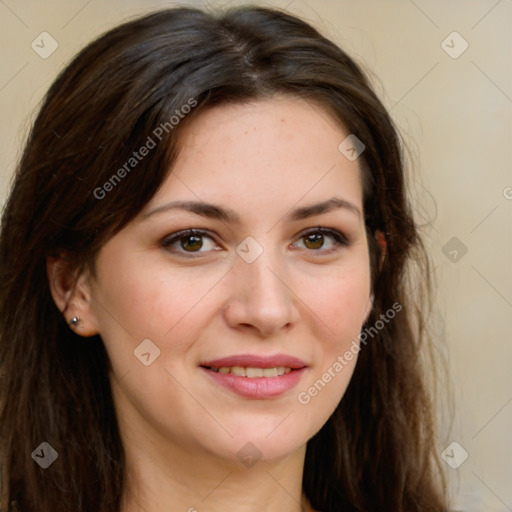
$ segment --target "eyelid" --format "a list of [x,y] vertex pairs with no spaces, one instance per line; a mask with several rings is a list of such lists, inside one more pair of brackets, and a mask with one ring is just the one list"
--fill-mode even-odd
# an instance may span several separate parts
[[[217,234],[206,229],[200,228],[188,228],[177,231],[166,236],[160,241],[160,246],[168,250],[190,258],[204,256],[212,251],[195,251],[188,252],[170,247],[184,237],[195,235],[211,239],[217,246],[216,250],[221,250]],[[350,245],[350,241],[346,235],[338,229],[318,226],[305,229],[296,235],[290,246],[292,246],[304,237],[314,233],[319,233],[325,236],[331,237],[334,241],[336,247],[329,249],[317,249],[297,248],[301,250],[311,253],[325,254],[330,253]]]
[[304,229],[298,236],[298,238],[302,237],[311,233],[320,233],[333,236],[342,239],[348,243],[348,237],[344,233],[337,229],[321,226],[315,226],[315,227]]
[[[329,228],[320,226],[315,226],[317,227],[308,228],[299,233],[296,237],[294,242],[292,242],[292,245],[304,237],[310,234],[319,233],[328,236],[332,237],[339,248],[346,247],[350,245],[350,241],[346,235],[342,232],[337,229],[333,228]],[[316,252],[321,253],[332,252],[332,250],[324,250],[320,249],[316,250],[310,249],[305,249],[309,252]]]
[[[171,245],[177,242],[181,239],[187,236],[191,236],[195,235],[211,239],[215,244],[219,246],[218,238],[216,234],[208,230],[203,229],[199,228],[188,228],[181,230],[177,231],[166,236],[159,242],[161,246],[166,249],[171,250]],[[176,251],[182,254],[187,254],[189,257],[195,254],[201,254],[201,251],[194,252]],[[209,251],[203,251],[204,253]]]

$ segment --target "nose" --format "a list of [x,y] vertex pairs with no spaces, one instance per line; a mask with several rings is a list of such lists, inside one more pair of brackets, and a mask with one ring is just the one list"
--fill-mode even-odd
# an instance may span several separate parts
[[229,296],[224,309],[224,317],[229,326],[236,329],[254,333],[262,338],[270,337],[281,331],[289,330],[299,320],[298,299],[293,290],[293,285],[284,265],[279,265],[275,258],[271,261],[265,252],[252,263],[247,263],[239,257],[233,267],[231,287]]

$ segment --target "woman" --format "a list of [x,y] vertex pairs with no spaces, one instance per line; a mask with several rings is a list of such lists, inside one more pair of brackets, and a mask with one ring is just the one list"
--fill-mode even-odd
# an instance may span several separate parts
[[406,285],[406,265],[426,262],[406,197],[401,147],[392,122],[360,69],[343,51],[299,19],[277,11],[247,6],[216,15],[185,8],[162,11],[117,27],[86,47],[58,77],[47,95],[26,146],[4,214],[0,243],[1,393],[1,511],[162,511],[197,510],[436,511],[447,510],[434,447],[433,421],[421,363],[424,312]]

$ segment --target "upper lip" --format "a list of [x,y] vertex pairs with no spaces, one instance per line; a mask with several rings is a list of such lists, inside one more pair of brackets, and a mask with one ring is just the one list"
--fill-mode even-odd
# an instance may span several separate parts
[[305,367],[306,363],[296,357],[284,354],[279,354],[266,356],[262,355],[240,354],[242,355],[235,355],[209,361],[204,362],[199,366],[204,366],[217,368],[224,367],[232,367],[236,366],[241,367],[264,368],[282,367],[294,369],[299,369]]

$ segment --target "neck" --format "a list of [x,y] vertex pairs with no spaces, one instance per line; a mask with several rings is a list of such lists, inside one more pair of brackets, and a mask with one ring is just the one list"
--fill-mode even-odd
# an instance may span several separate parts
[[270,461],[260,460],[250,467],[246,467],[240,462],[219,459],[211,454],[205,453],[196,453],[188,447],[167,446],[162,450],[162,444],[146,443],[125,443],[127,476],[122,512],[223,512],[227,510],[235,510],[239,512],[258,512],[262,510],[270,512],[308,512],[312,510],[307,503],[302,492],[302,476],[305,452],[305,446],[280,461]]

